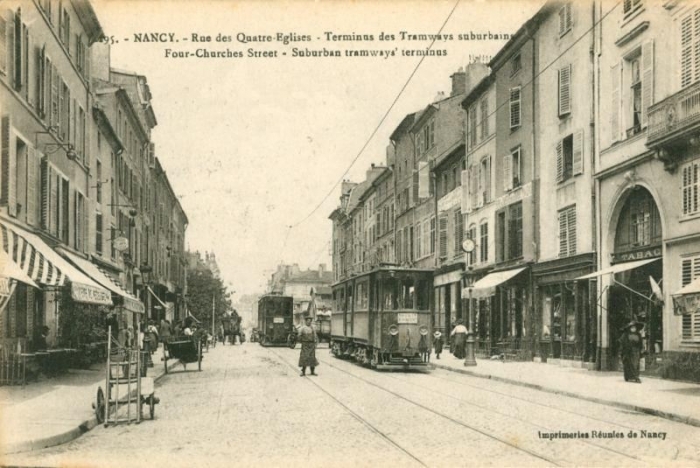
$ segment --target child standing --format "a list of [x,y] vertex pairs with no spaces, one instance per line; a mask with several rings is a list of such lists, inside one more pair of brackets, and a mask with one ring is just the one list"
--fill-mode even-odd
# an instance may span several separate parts
[[434,348],[437,360],[438,359],[440,359],[440,355],[443,349],[444,340],[440,331],[435,331],[433,340]]

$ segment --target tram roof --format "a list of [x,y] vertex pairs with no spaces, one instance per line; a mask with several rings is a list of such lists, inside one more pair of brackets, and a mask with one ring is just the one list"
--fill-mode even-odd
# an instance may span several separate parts
[[361,273],[334,283],[330,286],[334,287],[350,281],[359,279],[368,276],[372,274],[383,272],[387,273],[393,271],[397,273],[428,273],[432,275],[434,272],[434,270],[425,268],[415,268],[403,267],[387,266],[383,266],[366,272]]

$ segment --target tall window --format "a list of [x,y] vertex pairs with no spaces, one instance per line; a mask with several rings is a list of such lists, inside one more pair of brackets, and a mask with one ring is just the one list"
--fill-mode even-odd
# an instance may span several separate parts
[[477,109],[475,104],[471,109],[469,113],[469,139],[471,147],[475,146],[477,142]]
[[570,114],[571,110],[571,73],[572,67],[570,63],[569,65],[563,67],[558,70],[558,115],[562,116]]
[[519,127],[521,124],[521,87],[510,88],[509,110],[510,116],[510,128],[513,129]]
[[575,205],[558,211],[559,225],[559,244],[560,242],[559,256],[564,257],[574,255],[576,252],[576,209]]
[[568,3],[560,8],[559,13],[559,32],[560,36],[565,34],[567,32],[572,28],[573,21],[572,12],[572,4]]
[[[700,342],[700,310],[692,313],[682,315],[682,337],[683,341],[687,341]],[[700,256],[688,258],[683,258],[681,264],[682,286],[685,286],[696,279],[700,277]]]
[[480,226],[480,240],[479,244],[480,256],[480,262],[484,263],[488,261],[488,244],[489,240],[488,235],[488,222],[484,221]]
[[563,182],[583,172],[583,131],[577,131],[576,133],[569,135],[558,142],[556,146],[557,159],[556,172],[556,182]]
[[700,210],[699,192],[700,188],[699,178],[700,174],[700,161],[696,160],[684,166],[682,170],[682,201],[683,215],[688,215],[698,213]]
[[433,254],[435,253],[436,241],[436,219],[435,217],[431,217],[430,222],[430,253]]
[[510,259],[518,258],[522,256],[523,252],[523,241],[522,237],[523,233],[522,207],[522,203],[520,202],[509,206],[509,245]]
[[488,98],[486,97],[481,100],[480,104],[481,124],[481,139],[483,140],[487,138],[489,134],[489,115]]
[[487,203],[491,201],[491,157],[487,156],[481,160],[479,174],[479,199],[483,204]]
[[521,181],[521,149],[519,146],[504,157],[503,177],[504,179],[504,190],[509,191],[520,186],[522,182]]
[[422,250],[423,245],[422,240],[422,224],[420,221],[416,224],[415,231],[415,235],[416,243],[415,241],[416,253],[416,258],[419,259],[425,254]]
[[95,222],[95,252],[101,256],[103,252],[103,217],[101,213],[96,213]]
[[615,251],[622,251],[650,245],[657,244],[661,241],[661,225],[659,213],[655,203],[651,195],[648,191],[642,188],[637,188],[629,197],[623,207],[617,227],[615,242]]
[[[689,86],[700,78],[700,56],[694,52],[700,45],[700,29],[694,26],[700,23],[700,7],[685,15],[681,20],[681,87]],[[0,32],[3,26],[0,23]]]
[[641,8],[643,4],[642,0],[623,0],[623,13],[625,18],[632,15],[633,13],[637,11]]
[[463,217],[461,212],[461,208],[457,208],[453,213],[454,223],[454,257],[459,256],[461,252],[461,246],[463,239]]

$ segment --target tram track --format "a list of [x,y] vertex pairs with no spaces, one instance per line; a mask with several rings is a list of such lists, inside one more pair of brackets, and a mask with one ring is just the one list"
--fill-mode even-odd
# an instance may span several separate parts
[[[408,377],[416,374],[393,374],[381,373],[387,378],[399,382],[404,386],[409,385],[421,391],[428,391],[454,401],[461,405],[467,405],[485,413],[497,415],[510,419],[544,432],[557,431],[550,426],[533,422],[539,418],[545,418],[543,410],[606,425],[606,430],[619,430],[625,434],[629,432],[637,432],[640,428],[639,424],[635,425],[621,423],[608,418],[597,417],[584,413],[549,405],[526,398],[483,386],[476,385],[454,378],[444,377],[431,372],[429,377],[438,379],[482,392],[482,399],[488,404],[478,404],[471,400],[454,395],[429,386],[416,383],[414,379]],[[629,447],[627,452],[607,445],[618,444],[612,439],[601,438],[601,443],[582,438],[575,440],[582,444],[631,461],[642,462],[646,459],[653,460],[659,456],[658,450],[666,450],[670,460],[676,459],[682,453],[695,463],[700,458],[697,444],[692,443],[683,437],[683,429],[689,429],[684,426],[679,426],[680,433],[673,445],[653,446],[642,443],[632,446],[628,444],[621,444]],[[500,403],[501,407],[515,407],[517,402],[532,406],[532,410],[522,411],[522,406],[516,413],[536,414],[536,417],[519,417],[512,412],[502,411],[497,408],[498,404],[490,403],[494,399],[484,399],[484,395],[492,395],[501,401],[513,400],[514,404]],[[642,428],[663,431],[667,431],[670,423],[662,420],[650,423],[657,428],[649,428],[649,420],[645,418],[642,423]],[[628,414],[640,417],[648,416],[642,413],[630,412]],[[324,364],[337,368],[336,364],[323,360]],[[561,418],[545,416],[553,421],[557,421]],[[355,375],[359,380],[368,381],[363,377]]]
[[[383,386],[357,375],[331,363],[324,361],[326,365],[341,373],[361,381],[388,394],[429,413],[467,430],[475,432],[498,443],[505,445],[512,449],[548,463],[554,466],[562,466],[559,461],[547,455],[522,447],[519,443],[486,431],[474,425],[468,424],[449,415],[420,403]],[[430,466],[422,460],[387,434],[351,408],[330,392],[324,388],[315,380],[309,380],[312,384],[344,409],[356,419],[376,433],[392,445],[419,463],[423,466]],[[296,371],[296,367],[278,353],[273,351],[277,358]]]

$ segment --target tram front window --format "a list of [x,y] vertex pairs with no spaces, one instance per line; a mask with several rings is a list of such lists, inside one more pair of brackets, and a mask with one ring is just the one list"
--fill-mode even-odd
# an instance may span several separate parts
[[383,285],[382,306],[383,310],[395,310],[397,307],[396,299],[396,295],[397,281],[393,278],[385,281]]
[[413,283],[413,278],[402,278],[399,285],[398,306],[399,309],[414,309],[414,295],[415,291]]
[[417,290],[417,310],[430,310],[430,305],[429,300],[432,283],[426,280],[419,280]]

